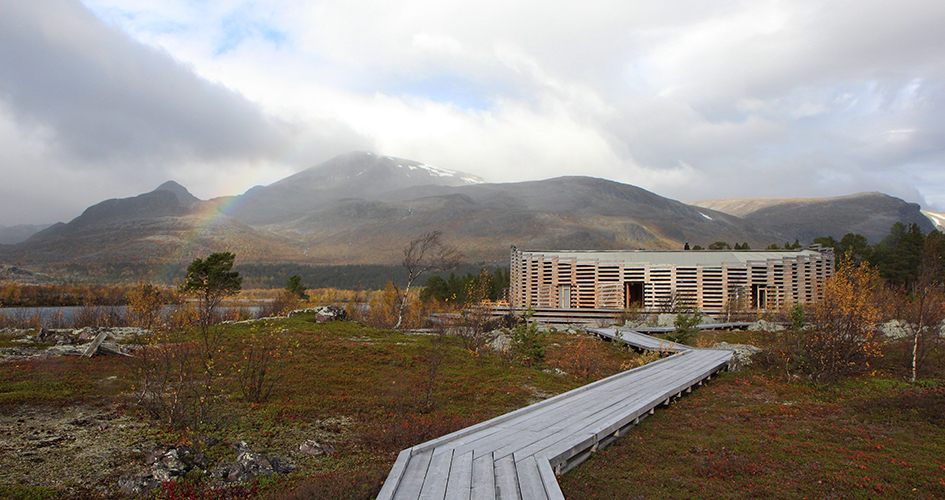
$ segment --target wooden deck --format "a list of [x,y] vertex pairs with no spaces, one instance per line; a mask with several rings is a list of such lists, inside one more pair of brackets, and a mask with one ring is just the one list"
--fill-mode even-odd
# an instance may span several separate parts
[[[680,348],[676,353],[642,367],[615,375],[546,400],[402,451],[392,469],[378,497],[383,500],[406,499],[525,499],[563,499],[556,477],[581,463],[594,452],[626,433],[661,404],[667,404],[727,367],[733,351],[690,348],[676,344]],[[594,329],[600,335],[619,335],[626,341],[659,346],[661,341],[638,333],[629,336],[625,330]]]

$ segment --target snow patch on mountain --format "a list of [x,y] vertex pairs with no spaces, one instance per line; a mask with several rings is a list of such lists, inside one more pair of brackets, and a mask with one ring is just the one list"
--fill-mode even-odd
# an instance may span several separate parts
[[398,163],[395,166],[399,168],[406,168],[410,170],[423,170],[434,176],[456,178],[460,179],[467,184],[477,184],[486,182],[483,179],[466,174],[462,175],[456,171],[448,169],[436,167],[420,163],[411,165],[403,165]]

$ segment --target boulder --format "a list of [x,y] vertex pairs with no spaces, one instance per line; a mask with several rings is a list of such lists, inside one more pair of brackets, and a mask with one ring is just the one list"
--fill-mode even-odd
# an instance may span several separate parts
[[329,456],[333,456],[337,453],[332,445],[322,444],[312,440],[306,440],[301,443],[299,447],[299,451],[304,454],[315,456],[325,454]]
[[749,325],[747,329],[750,331],[756,331],[779,332],[785,330],[784,326],[764,320],[759,320]]
[[327,306],[323,306],[298,310],[292,311],[288,314],[288,317],[293,317],[300,314],[315,313],[316,321],[319,323],[330,321],[347,320],[348,316],[346,310],[338,306],[329,305]]
[[[158,486],[165,482],[174,481],[194,470],[206,471],[209,467],[209,460],[206,455],[186,446],[178,447],[159,447],[145,453],[145,461],[149,466],[148,470],[132,476],[119,478],[119,487],[126,492],[133,493],[145,492]],[[232,446],[237,457],[235,463],[223,464],[208,471],[209,476],[215,479],[214,486],[219,487],[251,481],[257,476],[271,476],[275,474],[287,474],[294,469],[295,465],[276,455],[264,455],[253,451],[245,441],[239,441]],[[204,446],[212,446],[219,442],[214,438],[204,438]]]
[[731,344],[724,342],[717,343],[712,346],[713,349],[725,349],[734,351],[734,356],[733,361],[729,368],[729,371],[738,371],[743,367],[751,364],[751,357],[755,354],[763,350],[750,344]]

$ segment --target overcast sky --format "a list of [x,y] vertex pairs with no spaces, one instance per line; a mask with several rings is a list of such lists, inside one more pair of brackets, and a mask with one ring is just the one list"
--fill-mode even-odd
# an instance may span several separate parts
[[242,192],[256,184],[266,184],[350,150],[366,150],[475,174],[495,183],[568,175],[592,175],[635,185],[678,200],[765,196],[818,197],[877,190],[945,212],[945,1],[795,0],[437,1],[0,0],[0,225],[67,221],[102,199],[137,195],[173,178],[202,199]]

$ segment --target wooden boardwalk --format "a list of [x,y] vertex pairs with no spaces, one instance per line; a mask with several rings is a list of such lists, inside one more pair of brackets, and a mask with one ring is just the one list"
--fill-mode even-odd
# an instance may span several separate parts
[[[399,455],[378,497],[383,500],[408,499],[517,499],[563,499],[556,477],[581,463],[596,451],[627,432],[661,404],[667,404],[727,367],[732,357],[732,351],[690,348],[676,344],[680,349],[676,353],[652,363],[587,385],[535,404],[404,450]],[[617,334],[630,343],[660,344],[660,340],[637,333],[629,336],[625,330],[593,329],[593,333],[614,338]]]

